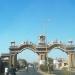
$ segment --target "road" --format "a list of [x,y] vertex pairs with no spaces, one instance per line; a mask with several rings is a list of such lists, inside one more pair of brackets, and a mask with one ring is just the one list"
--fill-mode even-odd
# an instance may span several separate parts
[[27,72],[25,69],[21,70],[16,73],[18,75],[43,75],[41,73],[36,70],[32,69],[34,68],[29,68]]
[[[17,72],[17,75],[49,75],[51,74],[44,73],[40,73],[42,72],[32,69],[34,68],[29,68],[27,72],[25,69],[24,69]],[[71,73],[59,70],[52,72],[56,75],[75,75],[75,72],[69,72]],[[51,75],[53,75],[52,73]]]
[[71,72],[61,71],[62,70],[57,70],[53,72],[55,73],[53,74],[60,75],[75,75],[75,71]]

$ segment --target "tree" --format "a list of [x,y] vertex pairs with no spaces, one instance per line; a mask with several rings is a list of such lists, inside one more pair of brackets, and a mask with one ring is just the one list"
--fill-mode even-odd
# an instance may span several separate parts
[[53,64],[53,59],[52,58],[48,58],[48,62],[49,64]]
[[52,58],[48,58],[48,70],[50,73],[53,72],[53,59]]
[[19,66],[22,68],[26,66],[27,66],[27,61],[24,59],[19,59],[18,62]]

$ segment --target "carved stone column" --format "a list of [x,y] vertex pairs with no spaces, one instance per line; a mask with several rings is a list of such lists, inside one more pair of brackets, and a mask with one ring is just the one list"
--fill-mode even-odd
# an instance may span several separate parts
[[46,53],[39,53],[39,60],[41,65],[43,62],[45,62],[46,57]]
[[68,59],[69,68],[72,68],[70,69],[75,68],[75,53],[73,52],[69,52]]
[[73,53],[75,52],[71,53],[71,67],[74,68],[75,68],[75,53]]
[[45,60],[46,56],[46,54],[45,53],[41,53],[40,55],[39,53],[40,60]]
[[11,54],[10,57],[10,67],[12,63],[14,67],[16,67],[17,59],[17,55],[15,54]]
[[9,64],[10,67],[12,63],[12,54],[10,54],[9,62],[10,66]]

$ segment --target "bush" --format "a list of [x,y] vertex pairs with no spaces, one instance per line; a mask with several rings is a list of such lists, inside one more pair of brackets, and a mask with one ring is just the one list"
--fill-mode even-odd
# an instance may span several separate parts
[[49,71],[48,70],[48,66],[43,64],[41,66],[40,64],[40,69],[45,72]]

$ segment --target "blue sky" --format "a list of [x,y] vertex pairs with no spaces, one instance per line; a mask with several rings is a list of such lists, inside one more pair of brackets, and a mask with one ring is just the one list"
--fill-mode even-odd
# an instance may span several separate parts
[[75,32],[75,0],[0,0],[0,53],[9,52],[9,49],[8,49],[10,45],[10,42],[15,40],[17,43],[18,45],[21,41],[21,43],[24,41],[28,40],[34,42],[32,43],[37,43],[38,39],[38,36],[42,33],[46,33],[47,37],[47,41],[52,41],[56,39],[58,39],[66,43],[69,40],[74,40],[75,42],[75,34],[74,36]]

